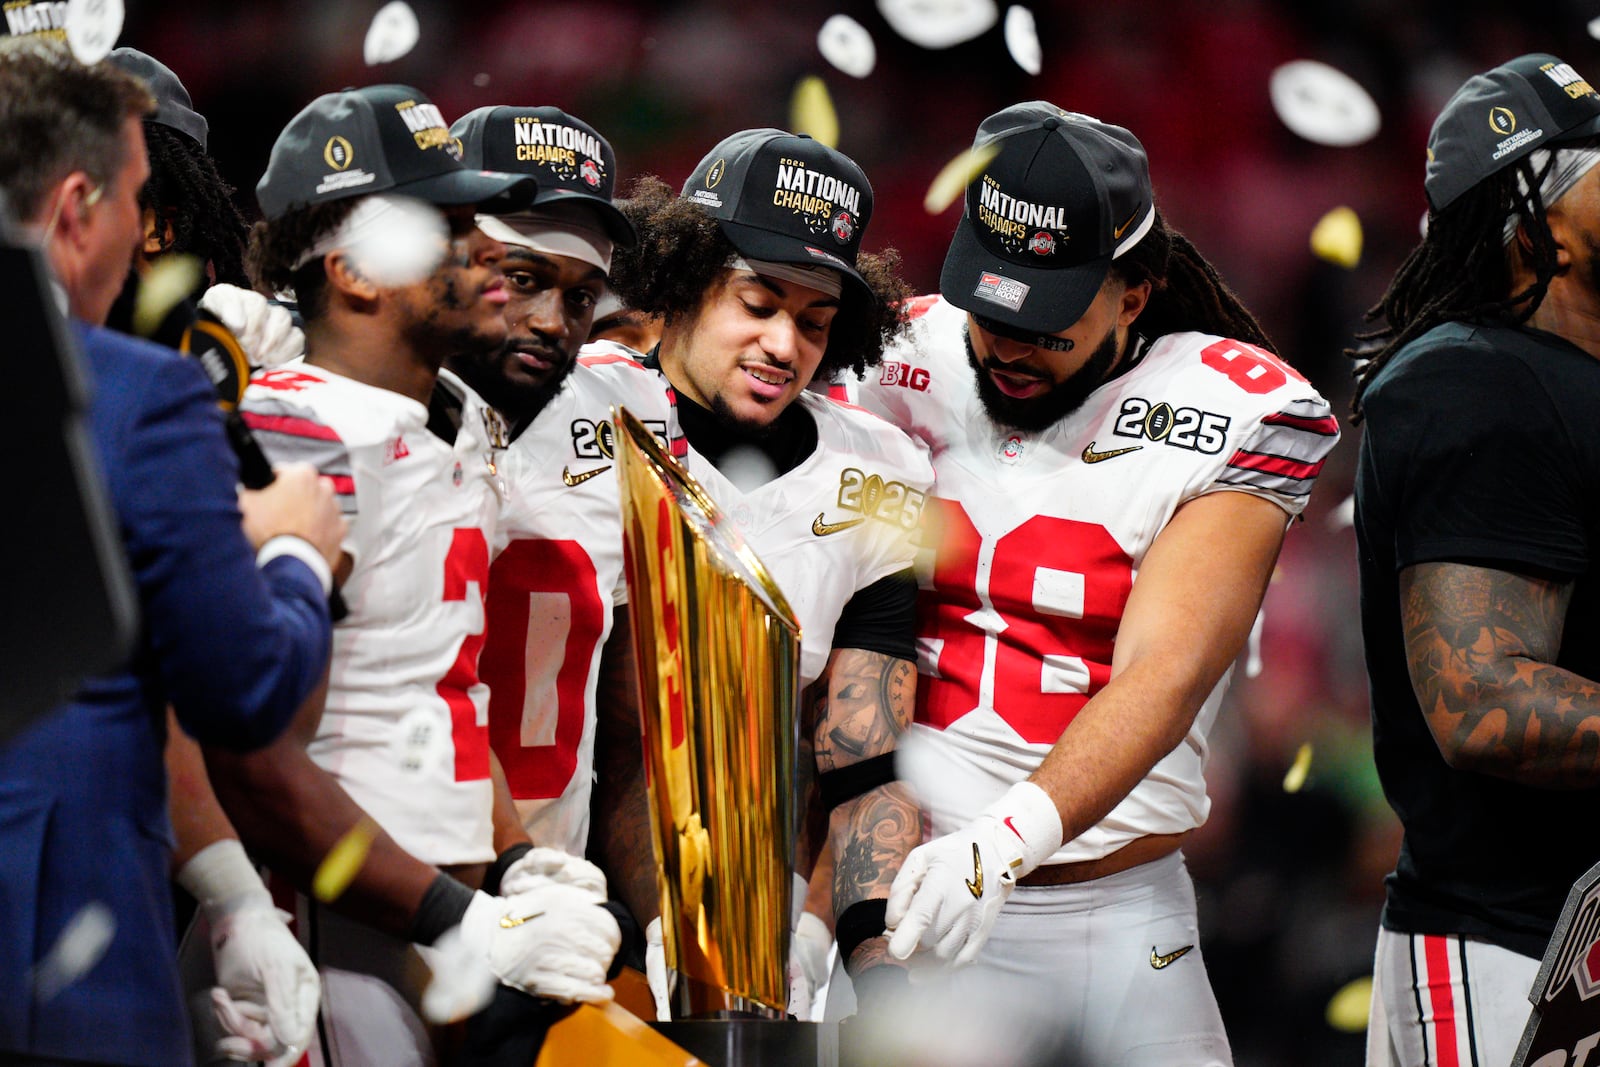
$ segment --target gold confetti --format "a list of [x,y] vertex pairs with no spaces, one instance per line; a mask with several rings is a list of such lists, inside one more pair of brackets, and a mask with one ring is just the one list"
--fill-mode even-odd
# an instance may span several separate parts
[[1303,787],[1306,781],[1312,760],[1312,743],[1306,742],[1301,745],[1291,766],[1284,777],[1283,788],[1286,793],[1296,793]]
[[1367,1029],[1369,1020],[1373,981],[1370,975],[1353,980],[1340,989],[1330,1000],[1325,1011],[1325,1020],[1332,1029],[1347,1033],[1359,1033]]
[[200,283],[203,268],[200,258],[191,254],[166,254],[155,260],[141,279],[135,299],[132,321],[134,332],[143,337],[151,336],[173,308],[190,295]]
[[369,819],[363,818],[336,842],[318,866],[312,882],[312,894],[323,903],[331,903],[345,892],[366,860],[375,836],[376,827]]
[[998,143],[978,148],[969,148],[943,167],[930,186],[925,196],[924,207],[929,214],[940,214],[963,195],[969,184],[979,176],[998,151]]
[[1311,234],[1310,243],[1313,253],[1321,259],[1351,270],[1358,265],[1362,253],[1363,233],[1359,218],[1351,208],[1342,205],[1330,211],[1317,222]]
[[795,86],[790,102],[791,128],[794,132],[808,135],[817,141],[831,148],[836,148],[839,140],[839,125],[836,112],[825,83],[820,76],[809,75],[800,79]]

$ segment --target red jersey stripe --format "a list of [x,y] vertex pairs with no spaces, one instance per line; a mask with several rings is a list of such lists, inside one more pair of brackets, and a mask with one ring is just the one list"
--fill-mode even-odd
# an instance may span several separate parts
[[1263,424],[1284,426],[1324,436],[1333,436],[1338,434],[1339,430],[1337,419],[1331,415],[1317,418],[1308,418],[1280,412],[1264,417]]
[[353,477],[346,475],[324,475],[330,478],[336,493],[340,495],[354,495],[356,491]]
[[1424,950],[1427,967],[1427,981],[1435,1045],[1435,1060],[1439,1067],[1459,1067],[1461,1063],[1456,1031],[1456,1013],[1452,995],[1451,963],[1449,954],[1450,938],[1436,935],[1423,935]]
[[253,430],[283,434],[289,436],[331,441],[342,441],[337,433],[330,427],[310,419],[289,416],[257,414],[246,410],[241,412],[246,425]]
[[1325,461],[1321,459],[1315,463],[1306,463],[1281,457],[1238,450],[1227,464],[1230,468],[1261,471],[1295,479],[1307,479],[1316,477],[1322,469]]

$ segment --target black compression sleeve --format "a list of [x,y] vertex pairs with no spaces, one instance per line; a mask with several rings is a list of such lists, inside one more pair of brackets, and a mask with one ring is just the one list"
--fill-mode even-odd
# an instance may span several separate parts
[[460,923],[474,898],[474,891],[447,874],[440,873],[427,889],[414,917],[409,939],[416,944],[431,945],[445,932]]
[[857,648],[915,662],[915,625],[917,586],[913,572],[907,569],[885,577],[856,592],[846,604],[835,628],[832,644],[834,648]]

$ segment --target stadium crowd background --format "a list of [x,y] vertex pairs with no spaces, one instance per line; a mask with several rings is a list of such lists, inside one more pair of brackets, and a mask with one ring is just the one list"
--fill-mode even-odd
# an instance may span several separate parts
[[[1551,51],[1586,74],[1600,68],[1600,45],[1586,32],[1593,5],[1472,0],[1071,0],[1034,5],[1044,65],[1034,77],[1009,58],[1000,23],[968,43],[932,52],[897,37],[871,3],[806,0],[565,0],[473,6],[413,0],[422,38],[407,56],[374,68],[362,62],[362,38],[381,1],[253,0],[227,5],[130,0],[121,42],[153,54],[176,70],[211,125],[210,151],[253,219],[253,188],[276,132],[314,95],[352,85],[398,80],[425,90],[450,119],[485,104],[555,104],[595,125],[617,148],[621,182],[652,172],[676,186],[709,145],[736,128],[789,125],[789,95],[800,76],[823,75],[839,118],[839,147],[863,166],[878,196],[867,248],[898,247],[914,288],[932,292],[960,203],[935,217],[923,210],[924,191],[941,166],[968,145],[980,119],[1012,101],[1040,98],[1132,128],[1149,152],[1159,204],[1173,224],[1190,235],[1260,318],[1283,352],[1345,415],[1352,367],[1342,353],[1420,230],[1424,147],[1433,116],[1466,76],[1526,51]],[[1213,738],[1211,821],[1186,850],[1198,885],[1206,959],[1241,1067],[1359,1063],[1363,1035],[1331,1027],[1328,1007],[1341,989],[1369,974],[1384,876],[1400,840],[1373,773],[1356,601],[1354,535],[1338,513],[1349,494],[1359,432],[1347,432],[1286,548],[1266,605],[1259,677],[1238,676]],[[1298,138],[1275,115],[1267,88],[1272,70],[1292,59],[1318,59],[1351,74],[1375,99],[1383,116],[1380,133],[1359,147],[1329,148]],[[877,67],[863,80],[833,70],[816,49],[818,27],[837,11],[856,18],[876,40]],[[1353,270],[1317,259],[1308,243],[1315,221],[1339,205],[1355,210],[1366,242]],[[1304,744],[1313,755],[1303,788],[1286,792],[1284,778]]]

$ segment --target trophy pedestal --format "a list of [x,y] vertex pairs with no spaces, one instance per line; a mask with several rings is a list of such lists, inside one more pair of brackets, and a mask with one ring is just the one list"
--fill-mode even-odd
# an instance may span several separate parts
[[688,1020],[649,1024],[654,1030],[711,1067],[839,1067],[839,1024],[745,1018]]

